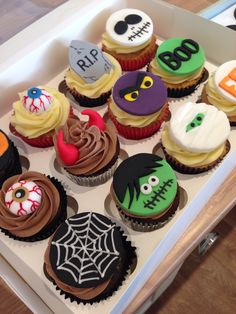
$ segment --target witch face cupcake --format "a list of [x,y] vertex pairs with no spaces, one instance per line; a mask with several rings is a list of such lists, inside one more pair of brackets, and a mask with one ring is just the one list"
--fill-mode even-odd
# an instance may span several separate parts
[[205,71],[204,66],[205,58],[203,49],[197,42],[191,39],[179,38],[173,38],[163,42],[158,49],[155,57],[148,67],[148,70],[161,78],[168,89],[168,97],[174,97],[176,98],[185,96],[191,94],[196,88],[203,78]]
[[121,75],[121,68],[119,63],[110,55],[101,51],[97,46],[92,43],[74,40],[69,47],[69,60],[70,66],[65,75],[65,84],[68,91],[81,106],[91,107],[99,106],[105,104],[111,95],[111,90],[115,82]]
[[141,68],[151,61],[155,54],[157,48],[156,37],[153,33],[153,23],[150,17],[145,13],[137,9],[127,8],[128,9],[123,9],[112,14],[108,19],[106,23],[106,31],[102,37],[102,50],[112,55],[121,65],[123,71],[133,71]]
[[156,155],[144,153],[140,153],[129,158],[122,162],[114,173],[112,186],[111,189],[111,194],[119,210],[121,216],[130,226],[132,228],[139,231],[149,231],[154,230],[164,225],[174,214],[177,208],[179,201],[179,196],[177,180],[174,172],[165,160]]
[[171,110],[171,118],[169,124],[168,122],[162,132],[161,139],[166,158],[173,168],[182,173],[191,174],[200,173],[209,170],[219,163],[228,152],[230,148],[230,145],[227,139],[230,132],[230,124],[224,112],[219,110],[216,107],[201,103],[196,104],[190,102],[180,106],[175,110]]
[[17,149],[2,130],[0,130],[0,187],[1,189],[2,185],[6,179],[14,175],[19,174],[22,172],[21,164],[20,163],[19,154]]
[[23,241],[33,242],[35,241],[44,239],[50,236],[61,222],[66,218],[66,209],[67,203],[66,198],[66,194],[61,184],[55,179],[36,172],[25,172],[24,174],[11,177],[5,181],[0,192],[0,229],[11,238]]
[[213,105],[219,109],[225,112],[229,120],[231,125],[236,126],[236,60],[232,60],[223,64],[212,74],[204,88],[202,94],[202,100],[207,103]]
[[54,139],[58,162],[65,170],[70,179],[80,185],[87,186],[93,186],[101,184],[107,181],[112,176],[117,164],[119,152],[119,143],[114,126],[105,124],[101,116],[93,110],[88,109],[81,112],[83,114],[89,116],[89,122],[82,121],[78,118],[68,119],[67,123],[58,132]]
[[119,134],[129,139],[140,139],[148,137],[152,135],[157,131],[158,131],[163,121],[166,121],[169,117],[169,113],[167,99],[167,90],[164,84],[157,76],[147,72],[139,71],[131,72],[124,75],[117,81],[113,89],[112,99],[109,104],[109,115],[116,127]]
[[13,104],[13,113],[10,119],[10,129],[13,134],[17,136],[30,145],[37,147],[46,147],[53,146],[53,137],[55,129],[65,124],[66,121],[69,115],[73,116],[73,112],[67,99],[63,94],[54,89],[47,87],[33,87],[28,90],[19,94],[20,99]]

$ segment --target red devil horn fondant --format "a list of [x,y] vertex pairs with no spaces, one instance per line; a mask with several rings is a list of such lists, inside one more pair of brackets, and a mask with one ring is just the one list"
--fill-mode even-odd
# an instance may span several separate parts
[[63,131],[61,130],[59,130],[57,138],[57,147],[59,155],[64,164],[70,166],[70,165],[74,165],[79,158],[80,153],[78,147],[72,144],[67,144],[64,142],[63,135]]
[[98,127],[101,131],[104,131],[105,129],[105,124],[103,119],[98,112],[95,111],[90,109],[86,109],[82,111],[81,110],[81,114],[86,115],[90,116],[89,117],[88,125],[90,126],[94,125]]

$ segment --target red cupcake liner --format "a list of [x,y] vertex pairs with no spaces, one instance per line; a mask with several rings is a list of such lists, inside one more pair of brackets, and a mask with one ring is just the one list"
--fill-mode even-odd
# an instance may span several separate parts
[[161,113],[157,120],[147,126],[139,128],[138,127],[126,126],[123,125],[118,122],[113,114],[109,108],[108,113],[108,114],[110,118],[114,124],[119,134],[124,137],[128,139],[130,139],[137,140],[146,138],[151,136],[159,130],[163,122],[168,120],[170,117],[170,112],[168,106],[164,107],[166,108],[163,108]]

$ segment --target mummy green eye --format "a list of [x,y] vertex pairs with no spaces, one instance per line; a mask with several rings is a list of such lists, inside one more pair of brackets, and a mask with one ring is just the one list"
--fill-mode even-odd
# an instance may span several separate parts
[[197,127],[201,125],[205,116],[206,115],[202,113],[198,113],[194,118],[186,127],[186,132],[188,132],[192,130],[192,129]]

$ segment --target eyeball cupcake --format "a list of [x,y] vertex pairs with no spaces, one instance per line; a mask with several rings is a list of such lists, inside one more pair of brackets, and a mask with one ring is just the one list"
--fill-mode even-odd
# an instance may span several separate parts
[[73,116],[73,112],[67,99],[63,94],[54,89],[47,87],[33,87],[19,94],[20,100],[13,103],[13,113],[10,119],[10,129],[13,134],[21,138],[23,141],[32,146],[39,147],[46,147],[53,146],[53,137],[55,129],[65,124],[66,121],[69,116]]
[[167,98],[167,89],[161,80],[155,75],[151,73],[140,71],[135,71],[124,74],[116,83],[113,89],[112,99],[109,103],[109,108],[108,110],[109,116],[117,128],[119,134],[126,138],[138,140],[149,137],[159,130],[163,122],[169,119],[169,112]]
[[121,65],[123,71],[132,71],[140,69],[150,62],[154,57],[156,52],[157,46],[156,42],[157,38],[153,33],[153,23],[150,17],[145,13],[139,10],[130,8],[126,8],[113,13],[108,19],[106,23],[106,30],[102,37],[102,49],[113,56]]
[[131,267],[133,258],[135,258],[135,249],[123,234],[122,230],[108,218],[100,214],[93,212],[82,212],[67,219],[56,231],[50,240],[44,258],[44,270],[46,277],[55,284],[65,298],[78,303],[90,303],[99,302],[106,299],[114,293],[121,285]]
[[91,43],[75,40],[73,40],[70,45],[69,50],[69,60],[70,66],[65,75],[65,79],[64,83],[66,88],[69,92],[79,104],[81,106],[88,107],[92,107],[104,105],[110,97],[112,88],[116,80],[120,77],[122,73],[120,65],[112,56],[102,51],[95,45]]
[[168,90],[168,97],[172,97],[176,98],[185,96],[191,94],[195,90],[202,80],[206,71],[204,67],[205,58],[203,48],[195,41],[191,39],[181,38],[173,38],[165,41],[159,46],[154,59],[153,59],[148,67],[148,71],[152,72],[162,79]]
[[111,194],[116,204],[122,219],[133,229],[139,231],[151,231],[161,227],[171,219],[176,211],[179,203],[179,192],[178,185],[174,171],[166,161],[157,155],[144,153],[140,153],[129,158],[123,161],[115,171],[111,188]]
[[97,112],[90,109],[88,109],[81,112],[81,114],[89,116],[89,121],[82,121],[78,118],[74,118],[68,119],[66,124],[59,130],[54,139],[55,148],[58,162],[66,171],[66,173],[70,179],[79,185],[86,186],[94,186],[99,185],[107,181],[112,175],[117,165],[120,147],[116,131],[113,125],[105,124],[103,119]]
[[13,176],[5,181],[0,192],[0,230],[11,238],[22,241],[32,242],[44,239],[48,237],[53,233],[60,223],[66,219],[66,211],[67,203],[66,194],[61,184],[55,178],[41,174],[41,173],[30,171],[22,174]]
[[1,189],[2,185],[6,179],[14,175],[22,173],[22,170],[20,162],[19,155],[18,151],[14,144],[6,135],[1,129],[0,131],[0,187]]
[[216,107],[202,103],[195,104],[195,103],[188,102],[171,111],[171,119],[165,126],[162,132],[161,139],[165,155],[167,160],[173,168],[179,172],[187,174],[195,174],[207,171],[218,164],[230,150],[230,142],[227,140],[230,132],[230,125],[226,115],[223,111],[218,110]]
[[213,105],[219,109],[225,112],[232,126],[236,126],[236,60],[231,60],[221,65],[210,77],[202,92],[202,100],[207,103]]

